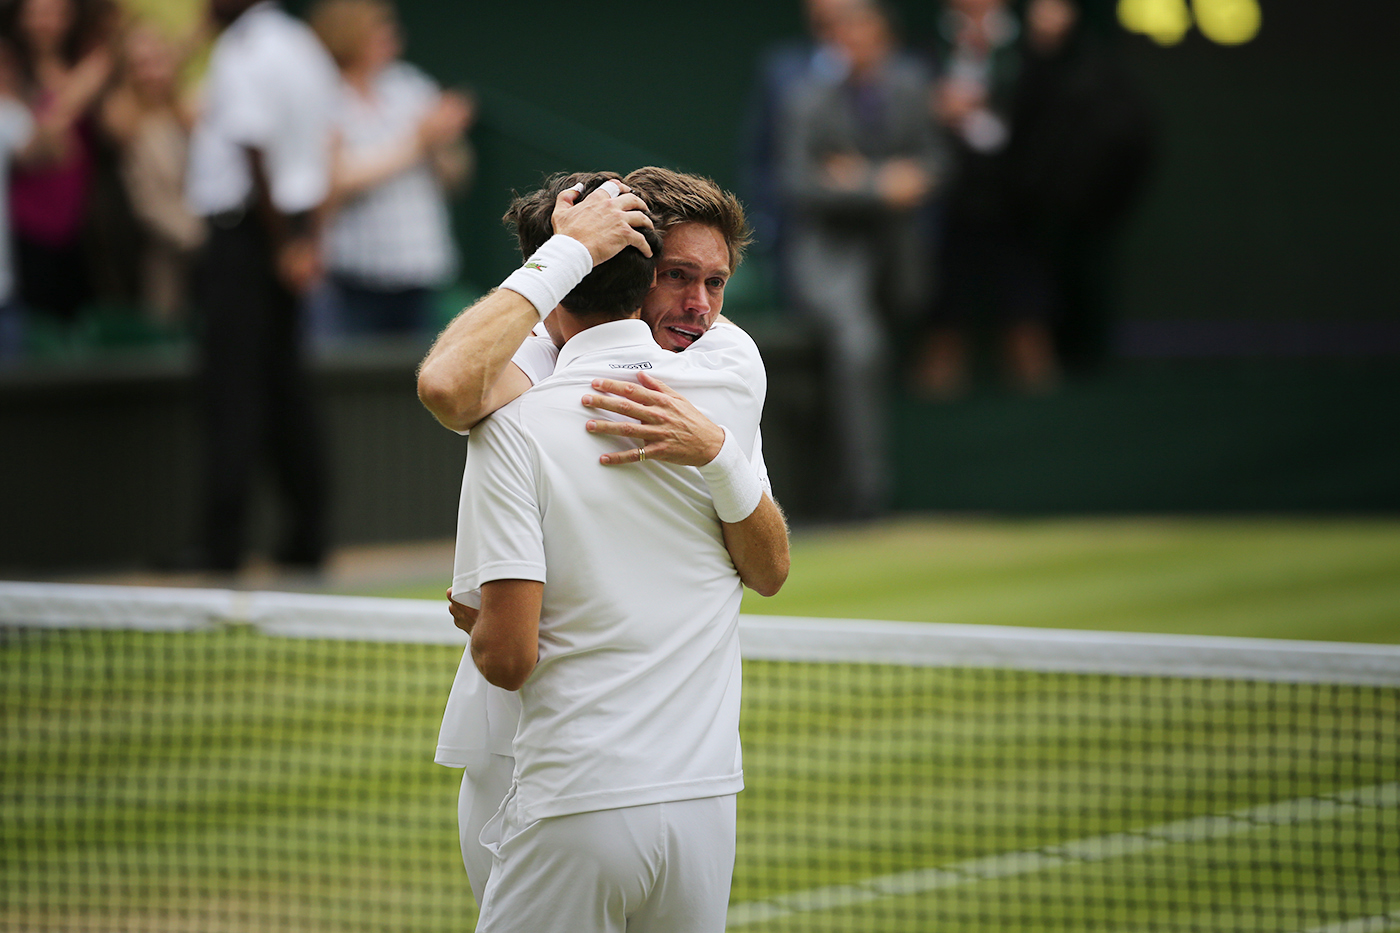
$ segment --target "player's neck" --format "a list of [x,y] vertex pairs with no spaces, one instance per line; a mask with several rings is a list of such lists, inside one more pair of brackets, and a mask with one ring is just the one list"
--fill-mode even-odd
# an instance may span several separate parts
[[625,317],[619,318],[601,318],[594,316],[581,317],[573,314],[561,305],[556,309],[555,313],[561,334],[565,342],[571,339],[577,334],[596,326],[616,320],[637,319],[640,315],[640,309]]

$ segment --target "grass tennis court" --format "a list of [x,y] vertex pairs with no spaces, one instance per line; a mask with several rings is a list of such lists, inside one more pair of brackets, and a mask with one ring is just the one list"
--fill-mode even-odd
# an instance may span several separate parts
[[1159,519],[1056,519],[1013,521],[905,521],[852,532],[823,532],[795,538],[792,575],[783,591],[768,601],[749,594],[744,611],[780,614],[1102,630],[1400,643],[1400,521],[1368,519],[1232,518],[1163,518]]
[[[1124,631],[1390,643],[1400,643],[1400,520],[1364,518],[1187,518],[1018,519],[913,519],[882,522],[864,528],[797,531],[794,537],[792,573],[783,591],[769,600],[747,593],[743,611],[752,613]],[[440,599],[448,581],[433,580],[375,589],[375,594]]]
[[[1380,931],[1399,927],[1400,856],[1400,694],[1393,688],[840,664],[746,661],[745,772],[730,928],[759,931],[918,931],[1030,931]],[[460,651],[448,646],[271,637],[244,625],[197,632],[7,630],[0,642],[0,930],[470,930],[475,911],[458,862],[455,817],[457,773],[431,764],[439,715]],[[1114,612],[1138,626],[1222,634],[1262,634],[1283,613],[1296,628],[1313,612],[1313,637],[1400,642],[1400,522],[1145,521],[908,522],[857,533],[799,535],[790,588],[748,611],[1111,628]]]

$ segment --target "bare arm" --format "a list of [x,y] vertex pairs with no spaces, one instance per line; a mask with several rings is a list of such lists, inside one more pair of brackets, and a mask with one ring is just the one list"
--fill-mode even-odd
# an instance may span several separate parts
[[510,579],[485,582],[481,588],[481,607],[471,631],[471,655],[478,669],[489,683],[506,690],[518,690],[528,679],[538,660],[539,620],[543,595],[543,583],[537,581]]
[[337,155],[333,181],[333,196],[337,201],[357,196],[460,141],[473,116],[474,106],[463,95],[445,91],[432,108],[428,110],[411,133],[378,151],[357,158],[346,155],[342,149]]
[[419,398],[440,423],[454,431],[467,431],[485,417],[529,389],[532,383],[524,372],[509,362],[539,320],[538,312],[526,298],[508,289],[497,289],[460,313],[439,336],[420,367],[417,385]]
[[[419,368],[418,393],[421,401],[445,427],[458,431],[466,430],[531,386],[527,376],[509,362],[540,318],[531,302],[510,289],[498,289],[460,314],[441,333]],[[591,252],[595,266],[631,244],[650,254],[650,248],[635,227],[650,226],[650,220],[640,209],[645,206],[637,196],[625,193],[613,199],[598,190],[575,206],[576,191],[562,192],[554,213],[554,231],[576,238]]]
[[28,142],[15,153],[15,163],[27,166],[56,164],[66,157],[75,125],[95,102],[109,81],[113,67],[113,57],[106,48],[98,48],[88,54],[75,65],[50,106],[42,115],[36,114],[35,130]]
[[322,275],[320,239],[326,205],[323,203],[309,210],[292,214],[283,213],[276,205],[271,194],[271,186],[262,150],[244,147],[253,182],[255,209],[272,241],[276,256],[276,269],[284,285],[296,295],[305,295]]
[[790,568],[789,535],[785,516],[776,502],[765,492],[759,506],[743,521],[736,523],[721,522],[724,542],[742,582],[761,596],[768,597],[776,594],[785,582]]
[[[605,465],[636,463],[646,459],[700,467],[714,460],[724,442],[724,431],[681,395],[644,372],[637,375],[641,384],[607,379],[594,380],[593,386],[599,393],[583,396],[583,405],[635,418],[642,423],[590,420],[585,424],[588,432],[629,437],[643,443],[637,449],[602,455],[600,461]],[[765,491],[756,510],[743,520],[735,523],[721,522],[725,544],[742,582],[762,596],[772,596],[782,588],[790,568],[789,537],[785,518],[777,503]]]

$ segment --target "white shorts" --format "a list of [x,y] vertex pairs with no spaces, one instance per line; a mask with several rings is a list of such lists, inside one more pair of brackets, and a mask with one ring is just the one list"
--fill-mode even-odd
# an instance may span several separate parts
[[476,933],[720,933],[724,931],[735,855],[736,795],[727,795],[546,818],[517,827],[505,816]]
[[491,851],[480,842],[480,835],[487,822],[496,814],[512,785],[515,761],[513,757],[492,754],[488,765],[477,770],[465,769],[459,797],[459,834],[464,866],[477,903],[481,904],[494,857]]

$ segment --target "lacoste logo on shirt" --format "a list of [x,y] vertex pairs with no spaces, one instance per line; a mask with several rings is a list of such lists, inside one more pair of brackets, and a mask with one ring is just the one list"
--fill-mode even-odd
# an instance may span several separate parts
[[652,363],[645,361],[640,362],[623,364],[612,363],[608,364],[609,368],[615,369],[636,370],[648,370],[652,368]]
[[548,267],[543,263],[533,260],[524,264],[524,268],[539,271],[543,271]]

